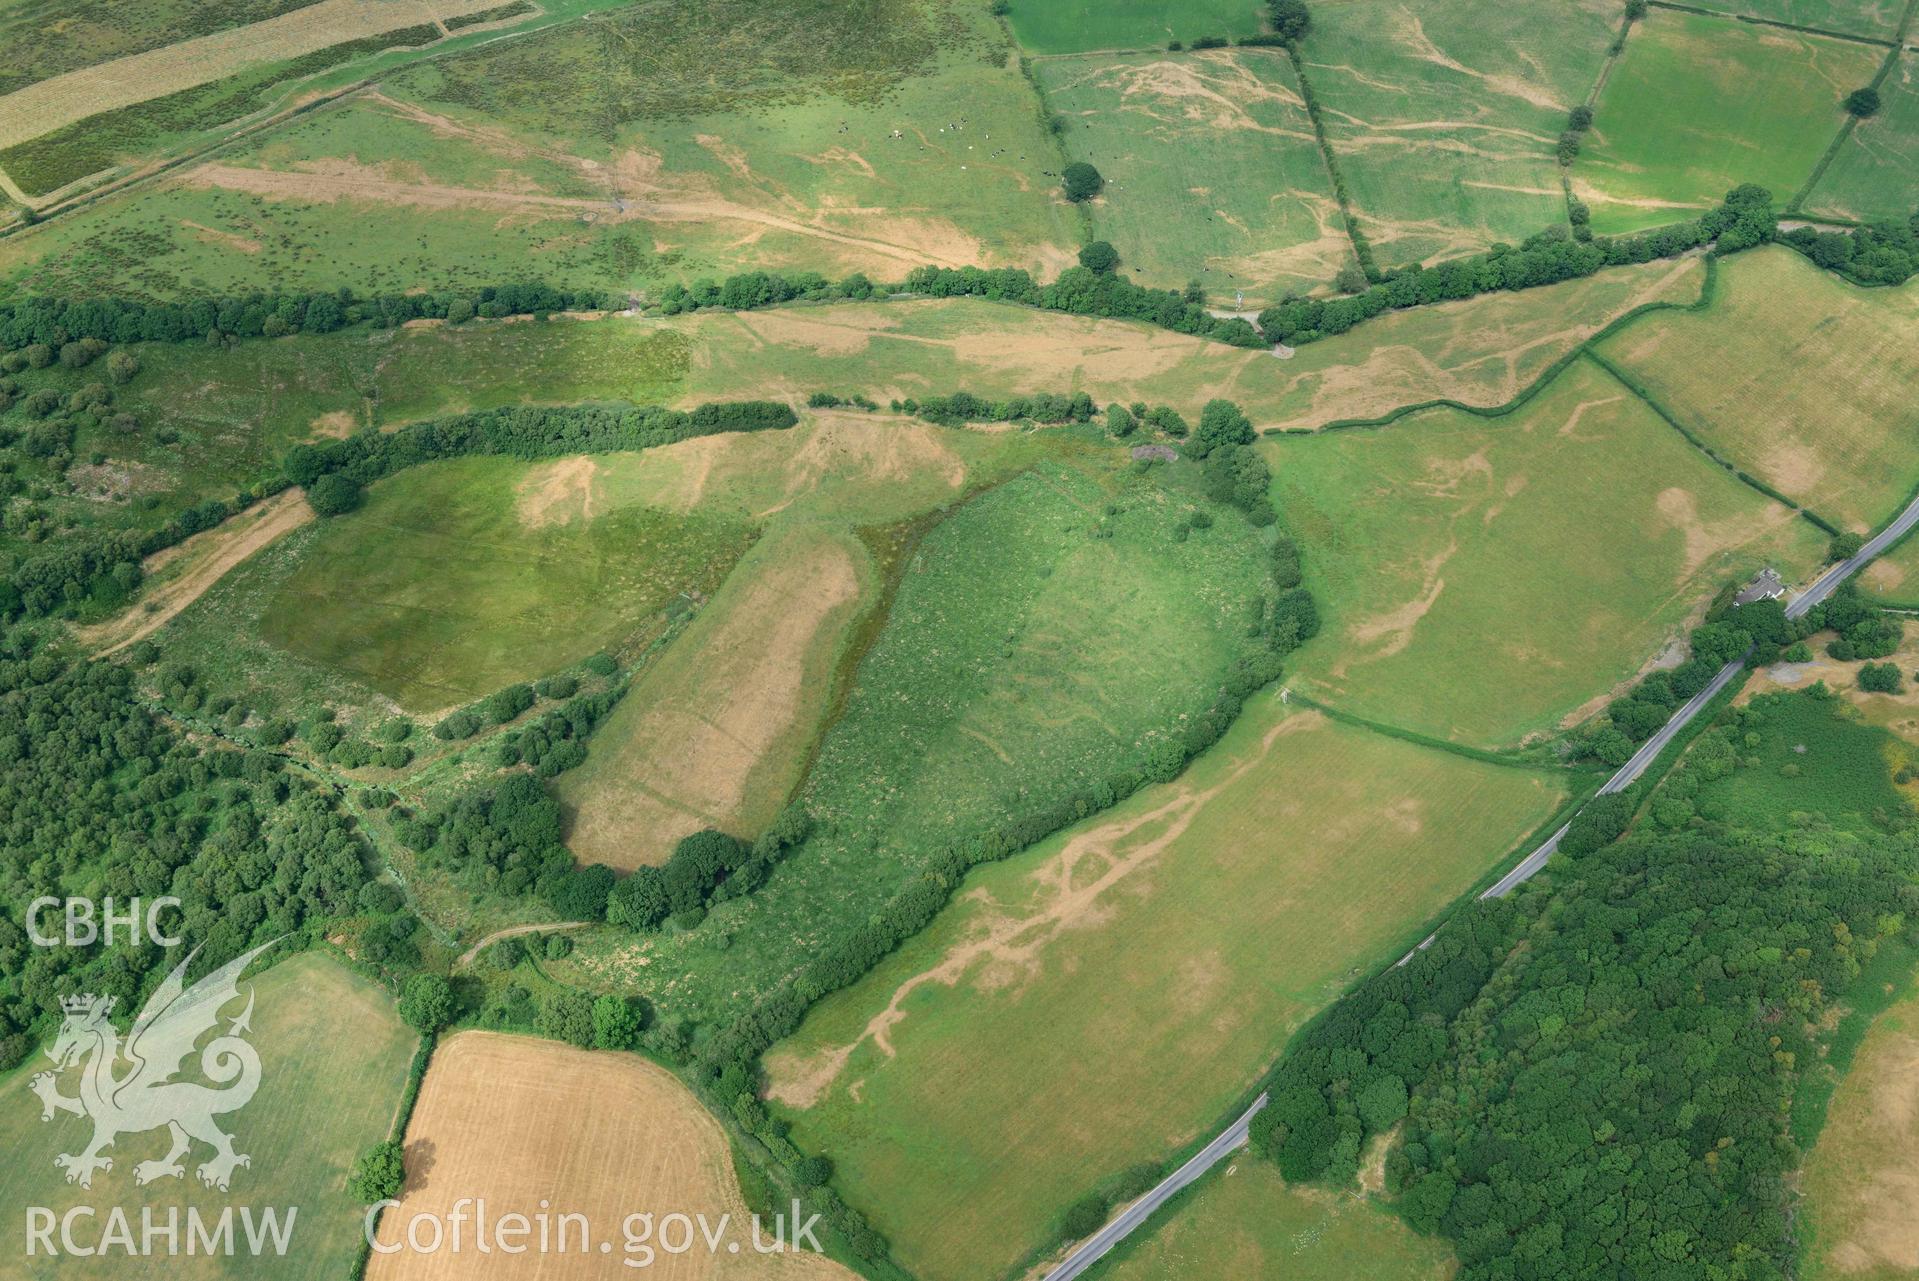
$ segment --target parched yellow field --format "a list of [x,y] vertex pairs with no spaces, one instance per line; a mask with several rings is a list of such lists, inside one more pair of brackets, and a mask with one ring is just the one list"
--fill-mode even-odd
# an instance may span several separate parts
[[1104,1281],[1188,1281],[1224,1279],[1282,1278],[1286,1281],[1446,1281],[1457,1269],[1442,1239],[1418,1237],[1399,1219],[1357,1195],[1320,1188],[1287,1185],[1271,1163],[1243,1151],[1209,1179],[1159,1227],[1123,1248],[1116,1263],[1103,1274]]
[[1302,686],[1355,714],[1472,744],[1497,747],[1552,728],[1656,655],[1721,584],[1771,563],[1793,582],[1820,561],[1825,541],[1808,522],[1742,484],[1699,452],[1624,386],[1592,362],[1581,359],[1520,410],[1493,420],[1444,408],[1409,416],[1388,427],[1269,439],[1262,447],[1275,473],[1274,501],[1305,547],[1305,570],[1327,626],[1293,664]]
[[[496,1277],[550,1281],[656,1275],[675,1279],[836,1280],[853,1274],[811,1251],[756,1254],[725,1133],[675,1077],[636,1055],[587,1051],[542,1039],[469,1031],[442,1040],[435,1053],[405,1137],[409,1180],[398,1206],[384,1213],[367,1275],[370,1281],[491,1281]],[[490,1221],[512,1214],[551,1216],[553,1249],[513,1255],[477,1251],[470,1224],[462,1249],[410,1250],[403,1239],[414,1215],[445,1216],[468,1197],[483,1201]],[[674,1233],[629,1245],[628,1215],[651,1214],[656,1230],[666,1215],[703,1215],[716,1232],[721,1215],[732,1216],[718,1252],[709,1252],[696,1229],[690,1251],[668,1254]],[[559,1225],[559,1214],[584,1215],[586,1247],[579,1228]],[[642,1245],[654,1251],[643,1265]]]
[[1334,722],[1265,694],[1253,700],[1225,739],[1174,782],[1147,788],[1113,809],[971,878],[951,908],[853,987],[826,999],[767,1060],[771,1098],[783,1105],[803,1146],[833,1155],[845,1196],[894,1241],[896,1257],[924,1281],[997,1276],[1046,1235],[1058,1212],[1100,1178],[1164,1153],[1211,1128],[1270,1061],[1291,1030],[1471,884],[1562,800],[1557,780],[1521,769],[1488,765]]
[[1702,312],[1649,317],[1606,341],[1603,352],[1644,384],[1667,409],[1731,462],[1839,525],[1863,531],[1889,518],[1919,482],[1919,403],[1910,392],[1919,378],[1919,287],[1857,289],[1784,247],[1768,247],[1740,255],[1721,264],[1718,295]]
[[1876,1019],[1831,1101],[1825,1126],[1803,1169],[1803,1196],[1811,1231],[1804,1275],[1812,1281],[1893,1281],[1919,1274],[1919,1220],[1912,1212],[1919,1199],[1919,992],[1909,992]]
[[323,0],[274,18],[65,73],[0,98],[0,147],[13,146],[91,116],[206,84],[251,67],[294,58],[355,39],[496,7],[500,0],[415,0],[409,4],[385,0]]

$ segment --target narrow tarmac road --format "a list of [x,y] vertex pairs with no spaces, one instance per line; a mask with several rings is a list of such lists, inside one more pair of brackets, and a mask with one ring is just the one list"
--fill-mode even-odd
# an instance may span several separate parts
[[[1262,1092],[1243,1115],[1185,1164],[1078,1246],[1061,1263],[1045,1274],[1044,1281],[1072,1281],[1150,1218],[1163,1204],[1247,1141],[1250,1122],[1269,1098]],[[1619,792],[1636,781],[1671,741],[1739,674],[1744,659],[1728,663],[1655,734],[1598,790],[1601,795]],[[1865,543],[1856,555],[1825,570],[1811,587],[1787,603],[1787,617],[1800,618],[1919,523],[1919,498],[1915,498],[1888,526]],[[1479,897],[1501,898],[1545,867],[1570,825],[1561,828]],[[1396,963],[1401,965],[1434,940],[1436,932]]]

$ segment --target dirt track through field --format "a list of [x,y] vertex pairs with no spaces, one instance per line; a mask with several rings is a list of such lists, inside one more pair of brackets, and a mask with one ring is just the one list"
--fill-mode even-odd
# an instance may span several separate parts
[[254,66],[295,58],[341,43],[496,7],[500,0],[320,0],[316,4],[267,20],[55,76],[0,98],[0,147],[12,146],[92,116],[210,83]]
[[185,570],[147,593],[145,599],[109,621],[76,630],[76,638],[89,647],[99,646],[96,657],[106,657],[152,634],[198,599],[231,570],[263,548],[315,517],[300,488],[290,488],[217,526],[145,558],[142,570],[151,576],[177,560],[189,562]]
[[918,245],[910,246],[841,232],[719,198],[629,199],[617,210],[609,200],[471,188],[444,184],[397,181],[350,163],[335,161],[320,171],[282,172],[217,164],[200,165],[187,176],[190,182],[276,199],[326,203],[344,199],[436,209],[492,209],[533,214],[595,212],[608,221],[635,220],[702,222],[733,221],[827,241],[914,266],[931,263],[954,267],[971,265],[975,259]]
[[[375,1253],[366,1272],[370,1281],[567,1281],[647,1275],[675,1281],[850,1281],[852,1273],[812,1252],[756,1253],[725,1133],[673,1075],[635,1055],[585,1051],[554,1041],[468,1030],[439,1043],[405,1136],[407,1179],[399,1207],[386,1211],[377,1237],[382,1247],[398,1244],[414,1214],[446,1217],[463,1197],[470,1216],[481,1199],[492,1224],[513,1213],[554,1224],[549,1250],[479,1253],[470,1218],[460,1251]],[[721,1214],[732,1216],[715,1251],[694,1231],[691,1250],[668,1254],[666,1232],[653,1237],[650,1265],[625,1245],[624,1220],[650,1213],[656,1232],[667,1215],[702,1215],[717,1233]],[[584,1216],[592,1249],[582,1249],[577,1226],[561,1237],[561,1214]],[[520,1243],[537,1244],[537,1229]]]

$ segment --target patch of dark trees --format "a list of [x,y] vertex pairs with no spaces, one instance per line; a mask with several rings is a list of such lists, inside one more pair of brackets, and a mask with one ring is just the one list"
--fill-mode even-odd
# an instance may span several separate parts
[[1857,283],[1871,285],[1899,285],[1919,271],[1919,211],[1906,220],[1890,220],[1846,231],[1827,230],[1805,225],[1780,234],[1779,240],[1802,252],[1820,267],[1839,273]]

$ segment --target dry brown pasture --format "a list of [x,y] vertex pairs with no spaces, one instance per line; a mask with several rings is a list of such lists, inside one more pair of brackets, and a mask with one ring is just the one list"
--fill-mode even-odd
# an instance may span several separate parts
[[[366,1273],[370,1281],[572,1281],[645,1275],[676,1281],[839,1281],[853,1274],[811,1251],[758,1254],[722,1128],[673,1075],[635,1055],[587,1051],[543,1039],[467,1030],[443,1040],[436,1051],[405,1137],[408,1178],[398,1206],[385,1211],[375,1250],[400,1245],[398,1252],[375,1254]],[[535,1227],[526,1242],[538,1241],[538,1215],[547,1214],[550,1248],[561,1243],[560,1214],[583,1214],[592,1234],[584,1251],[578,1226],[567,1228],[567,1251],[478,1252],[470,1221],[455,1252],[447,1234],[436,1253],[405,1248],[404,1237],[416,1215],[434,1215],[443,1225],[461,1198],[484,1199],[486,1218],[495,1225],[507,1214],[524,1214]],[[723,1245],[710,1253],[695,1230],[693,1249],[679,1254],[658,1250],[644,1269],[626,1263],[644,1256],[628,1249],[623,1225],[630,1215],[651,1213],[657,1226],[670,1214],[702,1215],[717,1237],[721,1215],[729,1215]],[[415,1240],[429,1243],[431,1230],[421,1226]]]

